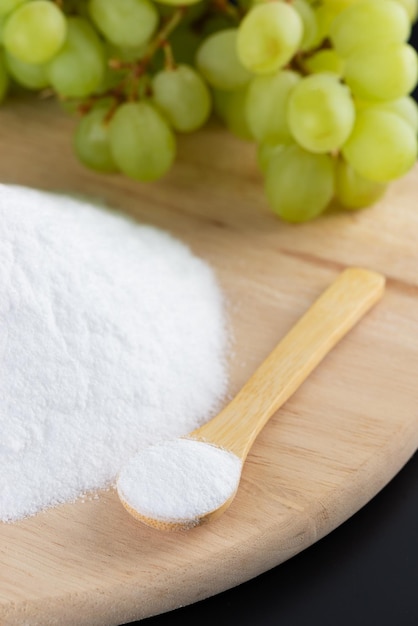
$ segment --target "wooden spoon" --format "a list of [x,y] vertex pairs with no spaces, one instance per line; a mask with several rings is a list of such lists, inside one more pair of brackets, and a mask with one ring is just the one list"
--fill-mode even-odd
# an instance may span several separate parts
[[[280,342],[235,397],[219,414],[186,437],[146,448],[129,460],[119,475],[117,487],[120,500],[131,515],[148,525],[161,530],[182,530],[202,524],[219,517],[230,505],[238,488],[242,466],[255,439],[268,420],[287,400],[325,356],[337,343],[383,295],[385,280],[379,273],[358,268],[350,268],[343,271]],[[184,459],[190,456],[190,462]]]

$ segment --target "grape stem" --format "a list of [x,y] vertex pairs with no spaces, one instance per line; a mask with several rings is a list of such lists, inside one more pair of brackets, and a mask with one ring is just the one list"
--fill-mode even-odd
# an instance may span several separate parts
[[289,69],[293,69],[300,73],[303,77],[309,73],[304,63],[305,55],[300,51],[295,54],[289,65]]
[[234,19],[239,21],[242,16],[238,8],[226,0],[213,0],[213,5],[216,9]]
[[[149,64],[158,50],[166,46],[170,35],[180,23],[187,9],[187,6],[179,6],[173,13],[149,44],[142,58],[138,61],[130,64],[125,65],[131,69],[130,74],[121,82],[124,84],[129,81],[129,101],[134,101],[138,99],[138,93],[139,81],[146,71]],[[171,55],[172,62],[174,67],[174,57]]]
[[[124,62],[118,59],[110,59],[108,63],[110,68],[116,70],[124,69],[128,70],[127,75],[123,77],[119,84],[106,91],[99,94],[93,94],[85,101],[79,105],[78,110],[81,115],[87,114],[95,104],[99,100],[109,97],[113,99],[113,103],[110,107],[105,119],[106,122],[110,121],[118,106],[125,101],[136,101],[141,96],[139,87],[141,78],[145,75],[146,71],[156,52],[161,48],[163,49],[167,68],[172,69],[176,68],[174,57],[168,39],[173,30],[178,26],[182,19],[187,8],[186,6],[179,6],[162,26],[155,36],[149,44],[142,58],[134,62]],[[148,89],[145,89],[144,93],[148,93]]]
[[294,56],[288,66],[288,69],[293,69],[299,72],[304,76],[310,74],[310,73],[305,64],[305,59],[307,59],[314,55],[319,51],[331,48],[329,40],[325,40],[321,44],[314,48],[307,51],[298,51]]
[[172,47],[169,42],[170,41],[166,41],[163,46],[163,50],[165,59],[165,69],[170,70],[172,71],[176,69],[176,65],[173,53]]
[[170,35],[180,23],[188,7],[182,5],[178,7],[149,44],[144,56],[138,64],[148,65],[159,48],[163,47],[167,41]]

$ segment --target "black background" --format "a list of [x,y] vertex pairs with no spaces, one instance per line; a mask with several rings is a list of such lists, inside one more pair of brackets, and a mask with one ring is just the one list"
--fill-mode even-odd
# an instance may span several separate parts
[[323,539],[295,557],[260,576],[235,588],[201,602],[158,616],[138,622],[142,626],[193,626],[204,621],[221,626],[418,626],[418,453],[397,476],[370,502],[353,517]]
[[[193,626],[204,621],[220,626],[406,626],[418,626],[418,452],[387,487],[354,516],[326,537],[292,559],[244,584],[196,604],[138,622],[142,626]],[[416,26],[411,40],[417,49],[418,31]]]

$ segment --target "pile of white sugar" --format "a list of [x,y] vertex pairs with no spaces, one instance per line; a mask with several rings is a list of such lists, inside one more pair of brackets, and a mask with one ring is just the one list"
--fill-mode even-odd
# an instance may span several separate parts
[[0,520],[12,521],[66,501],[72,501],[88,491],[112,485],[124,462],[144,446],[182,435],[204,423],[217,411],[225,393],[227,380],[225,358],[227,339],[223,298],[212,270],[179,241],[155,228],[142,226],[121,215],[70,198],[18,187],[0,185]]

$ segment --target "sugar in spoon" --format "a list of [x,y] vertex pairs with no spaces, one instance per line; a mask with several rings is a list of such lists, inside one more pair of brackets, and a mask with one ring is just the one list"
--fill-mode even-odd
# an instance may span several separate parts
[[337,343],[383,295],[385,280],[379,273],[359,268],[348,268],[339,275],[284,337],[229,404],[211,420],[185,437],[162,442],[142,449],[124,465],[117,480],[117,492],[122,503],[130,514],[145,524],[161,530],[181,530],[191,528],[217,518],[231,505],[238,488],[243,464],[255,439],[270,418],[288,399],[326,355]]

